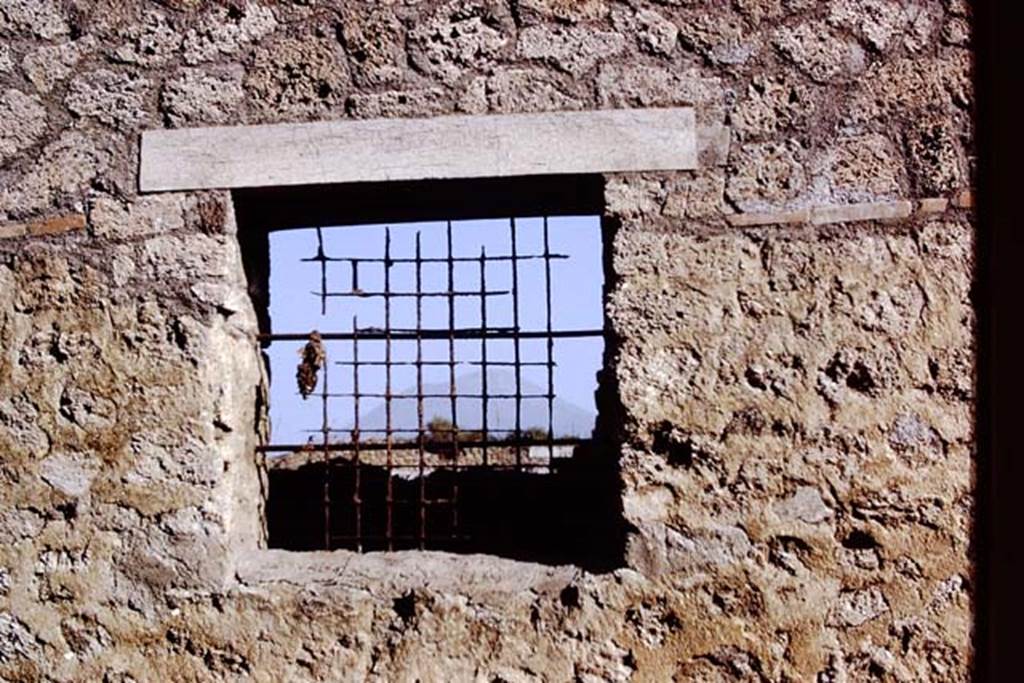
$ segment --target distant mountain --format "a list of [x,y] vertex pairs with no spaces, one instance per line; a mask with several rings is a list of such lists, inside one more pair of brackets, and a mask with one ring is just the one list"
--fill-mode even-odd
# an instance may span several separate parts
[[[590,436],[596,416],[595,412],[556,397],[553,403],[553,432],[555,437]],[[433,395],[444,394],[444,398],[424,398],[424,424],[436,416],[453,422],[448,381],[424,383],[424,394]],[[515,401],[511,399],[489,399],[488,404],[488,430],[515,430]],[[531,427],[548,428],[548,407],[546,399],[524,399],[521,403],[520,425],[523,431]],[[480,399],[458,398],[456,408],[458,428],[469,430],[481,430],[483,425],[482,403]],[[396,429],[415,429],[418,424],[417,400],[392,400],[391,411],[392,427]],[[507,370],[489,369],[487,375],[487,395],[513,395],[516,389],[514,372]],[[483,372],[477,372],[456,376],[456,395],[461,396],[468,394],[477,395],[482,394]],[[360,415],[361,428],[384,428],[386,421],[386,412],[382,401],[377,401],[373,408]],[[521,393],[529,395],[545,394],[547,388],[524,380],[521,384]],[[395,389],[394,394],[416,395],[414,386]],[[345,429],[353,427],[350,422]]]

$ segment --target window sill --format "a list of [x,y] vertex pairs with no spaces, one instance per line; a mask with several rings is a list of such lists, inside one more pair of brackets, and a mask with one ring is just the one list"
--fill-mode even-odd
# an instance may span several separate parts
[[236,572],[240,583],[253,587],[281,584],[310,587],[403,593],[415,589],[429,588],[436,591],[456,592],[469,597],[484,598],[532,591],[539,594],[556,594],[576,579],[583,571],[573,566],[551,566],[513,560],[487,555],[467,555],[430,551],[407,551],[360,553],[345,550],[302,552],[268,549],[248,551],[238,557]]

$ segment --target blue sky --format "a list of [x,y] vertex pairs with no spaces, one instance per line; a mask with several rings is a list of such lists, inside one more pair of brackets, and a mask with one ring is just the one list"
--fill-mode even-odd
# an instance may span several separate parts
[[[383,298],[329,298],[322,316],[320,296],[320,263],[301,261],[317,254],[316,228],[271,232],[270,312],[272,332],[351,332],[354,315],[362,327],[385,327]],[[603,325],[601,220],[596,216],[548,218],[550,250],[570,257],[551,261],[553,329],[600,329]],[[603,338],[555,340],[556,424],[589,435],[597,373],[602,364]],[[275,342],[270,346],[272,440],[276,443],[303,443],[320,425],[320,404],[312,396],[305,402],[297,392],[294,375],[303,342]],[[453,255],[478,258],[483,247],[489,256],[510,254],[510,223],[509,219],[453,221]],[[381,257],[384,252],[384,224],[323,228],[325,251],[329,257]],[[518,262],[520,329],[541,331],[546,326],[543,259]],[[442,222],[391,224],[391,257],[414,257],[416,233],[420,232],[423,258],[446,257],[446,225]],[[352,368],[333,364],[353,357],[351,341],[326,342],[330,392],[352,392]],[[543,253],[543,224],[541,218],[517,218],[517,248],[520,255]],[[487,298],[487,326],[512,327],[511,296],[495,296]],[[448,299],[423,299],[422,327],[446,329],[448,324]],[[456,298],[455,327],[480,327],[480,297]],[[416,327],[415,297],[392,299],[391,328]],[[496,261],[486,264],[487,290],[508,290],[512,285],[511,261]],[[480,289],[480,262],[463,262],[454,265],[455,291]],[[423,291],[448,291],[448,271],[445,263],[422,264]],[[327,263],[328,291],[349,291],[353,280],[349,263]],[[415,291],[415,265],[399,263],[390,267],[391,291]],[[383,290],[384,265],[364,264],[359,267],[359,288],[366,292]],[[331,399],[330,420],[333,427],[344,430],[352,424],[353,406],[350,399]],[[392,392],[414,393],[417,385],[414,366],[392,368]],[[360,370],[360,392],[384,391],[385,368],[372,366]],[[479,390],[479,366],[456,366],[458,390]],[[514,401],[490,401],[488,425],[506,424],[514,409]],[[512,340],[487,341],[488,360],[513,361],[514,348]],[[546,361],[545,340],[521,340],[520,353],[523,361]],[[447,366],[424,367],[424,384],[447,390],[450,376]],[[521,381],[524,387],[547,388],[547,375],[544,367],[523,367]],[[448,361],[448,341],[423,342],[424,361]],[[480,340],[456,341],[456,360],[481,359]],[[360,360],[384,360],[384,342],[360,341]],[[380,401],[363,399],[360,408],[364,428],[385,426],[365,423],[381,413]],[[415,360],[415,342],[392,342],[392,360]],[[515,386],[511,368],[504,368],[487,373],[491,384]],[[544,400],[524,401],[523,414],[547,413]],[[479,400],[472,407],[460,400],[458,410],[466,416],[480,413]],[[392,425],[413,429],[416,423]]]

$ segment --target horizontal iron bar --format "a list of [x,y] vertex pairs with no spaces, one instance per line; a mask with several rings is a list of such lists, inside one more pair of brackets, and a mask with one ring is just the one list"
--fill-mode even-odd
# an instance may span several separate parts
[[487,361],[485,365],[483,361],[452,361],[444,360],[441,361],[335,361],[334,365],[347,366],[419,366],[437,366],[464,365],[506,367],[522,367],[545,366],[557,367],[557,363],[544,361],[529,362],[525,361]]
[[[551,469],[553,462],[512,464],[478,463],[469,463],[424,465],[424,471],[449,471],[453,472],[477,470],[490,471],[526,471],[544,469]],[[346,460],[333,459],[328,461],[333,467],[353,469],[357,467],[362,468],[374,468],[385,470],[419,471],[420,464],[407,464],[378,465],[362,461],[358,462]],[[285,467],[271,460],[268,464],[269,469],[276,469]],[[366,499],[361,499],[360,503],[367,503]]]
[[[350,341],[354,340],[373,341],[389,340],[393,341],[422,339],[429,340],[447,340],[450,336],[455,339],[501,338],[516,339],[578,338],[604,336],[604,329],[578,330],[526,331],[497,331],[461,328],[456,330],[426,329],[418,331],[400,331],[368,330],[355,333],[349,332],[320,333],[320,338],[325,341]],[[260,333],[258,339],[268,341],[308,341],[311,335],[307,333]]]
[[[394,394],[367,392],[352,393],[341,392],[339,393],[320,393],[320,397],[333,398],[377,398],[401,400],[430,399],[435,399],[439,398],[448,399],[452,397],[452,393]],[[554,394],[499,394],[495,393],[483,394],[476,394],[456,393],[454,398],[480,400],[484,399],[507,400],[519,398],[524,400],[529,399],[542,399],[555,398]]]
[[[394,434],[405,433],[418,434],[422,433],[425,436],[430,433],[429,427],[421,429],[412,427],[408,428],[398,428],[394,427],[389,430],[384,428],[377,429],[360,427],[359,434]],[[500,429],[489,426],[488,431],[491,435],[503,433],[512,434],[516,433],[516,429]],[[328,434],[350,434],[354,431],[351,429],[327,429]],[[309,433],[321,434],[326,430],[320,429],[306,429],[302,432]],[[517,430],[523,434],[525,430]],[[547,445],[545,440],[542,445]],[[500,441],[497,437],[494,441]]]
[[467,541],[473,538],[467,535],[430,535],[423,537],[416,535],[390,535],[378,534],[344,535],[331,535],[331,541],[418,541],[422,540],[426,542],[453,541]]
[[[326,451],[381,450],[386,450],[390,447],[385,442],[345,442],[326,444],[272,444],[257,446],[257,451],[265,453],[274,452],[307,452],[314,453]],[[589,443],[590,439],[574,437],[558,437],[550,439],[507,439],[480,441],[458,441],[458,449],[463,450],[482,447],[486,444],[489,448],[498,447],[522,447],[573,446]],[[418,441],[392,443],[390,448],[394,450],[414,450],[420,447]],[[446,448],[452,446],[452,440],[436,440],[426,443],[424,447]]]
[[453,291],[413,292],[367,291],[332,292],[309,292],[318,297],[343,298],[435,298],[497,296],[503,296],[511,294],[510,290],[493,290],[484,292],[469,290],[457,290]]
[[[482,258],[478,256],[468,257],[427,257],[418,259],[413,257],[399,257],[387,259],[383,257],[316,257],[301,258],[301,262],[337,262],[360,263],[434,263],[463,262],[479,262]],[[532,260],[548,258],[553,259],[568,259],[569,255],[552,253],[548,255],[540,254],[518,255],[514,257],[516,261],[525,260]],[[513,261],[513,255],[489,255],[484,257],[484,261]]]

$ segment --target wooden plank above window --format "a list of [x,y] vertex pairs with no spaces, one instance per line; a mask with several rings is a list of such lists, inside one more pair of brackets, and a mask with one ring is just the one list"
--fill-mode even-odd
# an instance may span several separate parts
[[390,119],[144,131],[142,135],[140,179],[140,191],[169,191],[379,181],[599,173],[629,171],[683,170],[697,167],[697,149],[693,108],[631,109],[503,115],[449,116],[424,119]]

